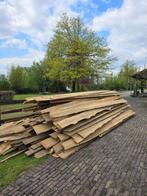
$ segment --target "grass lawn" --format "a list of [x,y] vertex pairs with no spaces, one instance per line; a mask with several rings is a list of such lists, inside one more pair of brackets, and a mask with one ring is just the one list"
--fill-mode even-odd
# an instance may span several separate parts
[[25,98],[29,98],[39,96],[51,95],[53,93],[50,93],[46,94],[16,94],[14,97],[15,100],[24,100]]
[[[24,154],[21,154],[6,161],[2,163],[0,163],[0,188],[4,187],[8,185],[14,181],[18,175],[24,171],[33,167],[39,164],[44,162],[47,158],[47,156],[39,159],[32,157],[28,157]],[[1,157],[0,158],[1,161],[4,157],[5,156]]]
[[41,94],[17,94],[14,96],[14,100],[25,100],[23,99],[33,97],[40,96],[41,96]]

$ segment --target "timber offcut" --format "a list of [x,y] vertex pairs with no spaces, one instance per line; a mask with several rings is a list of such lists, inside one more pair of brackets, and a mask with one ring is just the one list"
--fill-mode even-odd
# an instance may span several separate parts
[[49,96],[43,96],[26,99],[25,104],[35,103],[35,110],[33,106],[33,113],[30,117],[26,117],[18,120],[16,119],[8,122],[4,124],[0,127],[0,155],[6,155],[5,159],[0,162],[4,161],[21,153],[24,153],[28,156],[32,156],[39,158],[48,155],[65,159],[78,150],[83,147],[89,142],[98,137],[100,138],[131,117],[135,114],[135,113],[128,104],[127,101],[122,98],[119,93],[115,91],[102,90],[100,91],[92,91],[75,93],[61,94]]

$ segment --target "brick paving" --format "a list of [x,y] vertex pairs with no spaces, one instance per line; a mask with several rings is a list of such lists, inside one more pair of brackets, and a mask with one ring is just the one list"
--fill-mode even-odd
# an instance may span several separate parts
[[136,116],[114,130],[100,139],[96,139],[88,145],[67,159],[65,160],[58,159],[51,157],[44,163],[20,175],[15,182],[4,189],[1,195],[7,196],[32,196],[52,196],[56,195],[63,196],[112,196],[116,195],[121,196],[142,196],[147,195],[147,122],[147,99],[143,98],[128,98],[128,101],[136,112]]

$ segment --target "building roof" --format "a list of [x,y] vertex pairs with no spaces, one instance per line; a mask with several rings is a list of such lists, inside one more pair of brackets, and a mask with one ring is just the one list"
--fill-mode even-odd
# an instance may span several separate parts
[[145,69],[143,70],[138,72],[131,76],[134,78],[139,80],[143,79],[147,80],[147,69]]

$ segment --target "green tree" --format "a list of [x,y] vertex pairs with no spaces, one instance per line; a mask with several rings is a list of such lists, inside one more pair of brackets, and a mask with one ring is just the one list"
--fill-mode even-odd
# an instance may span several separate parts
[[21,68],[18,64],[18,66],[12,66],[9,74],[9,79],[12,89],[16,91],[17,92],[22,91],[20,90],[26,87],[26,72],[22,66]]
[[28,68],[27,69],[28,80],[27,78],[28,87],[30,87],[33,91],[42,92],[43,92],[47,90],[48,82],[46,75],[46,70],[44,64],[41,62],[33,62],[32,66]]
[[109,49],[105,40],[97,35],[96,33],[88,29],[79,17],[75,18],[71,18],[64,14],[61,19],[57,24],[54,36],[50,42],[49,42],[44,62],[47,66],[48,72],[48,77],[55,80],[61,80],[65,82],[65,84],[72,86],[72,91],[78,91],[80,87],[80,79],[85,78],[94,77],[98,75],[100,70],[108,69],[109,64],[115,59],[109,56],[110,49]]
[[133,89],[134,81],[132,77],[131,76],[137,72],[137,67],[134,61],[132,60],[126,60],[124,64],[122,65],[121,70],[118,75],[118,78],[121,83],[121,84],[123,88],[124,89],[128,90],[132,90]]
[[121,71],[116,74],[111,74],[107,75],[107,76],[104,81],[102,87],[106,89],[117,90],[133,90],[134,85],[134,81],[132,77],[131,77],[135,72],[136,74],[137,68],[137,67],[134,61],[126,60],[124,64],[121,67]]
[[10,84],[7,77],[5,75],[1,74],[0,77],[0,88],[1,92],[3,90],[9,90],[10,88]]

